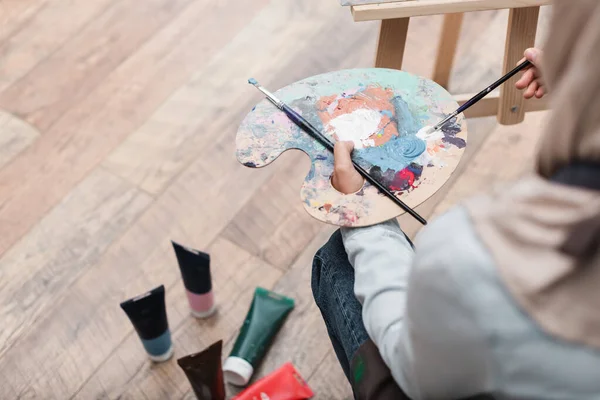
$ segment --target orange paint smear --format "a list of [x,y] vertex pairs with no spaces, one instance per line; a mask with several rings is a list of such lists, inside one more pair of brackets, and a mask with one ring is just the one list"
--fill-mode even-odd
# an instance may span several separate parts
[[[324,126],[327,126],[332,119],[344,114],[348,114],[360,109],[371,109],[379,111],[389,111],[390,115],[395,115],[395,110],[390,101],[394,95],[392,89],[385,89],[381,87],[368,87],[363,91],[355,94],[349,97],[345,97],[334,95],[321,97],[317,103],[318,114]],[[384,130],[380,137],[378,132],[373,134],[368,138],[373,140],[376,146],[380,146],[388,141],[394,136],[398,135],[397,127],[395,123],[391,123],[391,118],[387,115],[383,114],[378,127],[379,131]],[[331,114],[328,111],[329,107],[337,101],[337,105]]]
[[441,146],[436,144],[435,144],[432,146],[427,148],[428,155],[429,154],[433,156],[441,150]]

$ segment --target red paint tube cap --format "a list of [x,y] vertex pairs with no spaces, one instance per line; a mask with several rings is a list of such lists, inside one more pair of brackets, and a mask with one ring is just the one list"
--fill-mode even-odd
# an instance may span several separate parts
[[233,398],[233,400],[303,400],[312,398],[314,394],[310,388],[291,363],[285,363],[282,367],[270,374],[262,378]]

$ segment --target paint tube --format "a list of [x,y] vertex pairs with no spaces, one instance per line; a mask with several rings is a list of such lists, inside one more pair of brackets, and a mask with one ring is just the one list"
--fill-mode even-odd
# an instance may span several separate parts
[[287,316],[294,306],[294,300],[290,298],[280,295],[257,286],[253,300],[230,355],[226,360],[223,368],[226,380],[230,383],[237,386],[244,386],[249,382],[255,367],[259,364]]
[[286,363],[276,371],[261,379],[237,395],[231,400],[303,400],[312,398],[314,394],[312,390],[300,375],[291,363]]
[[170,331],[168,325],[165,302],[165,290],[163,285],[162,285],[144,294],[125,301],[120,304],[121,307],[126,313],[138,334],[147,353],[152,361],[159,362],[168,360],[173,355],[173,350]]
[[178,365],[182,368],[186,375],[198,400],[225,400],[225,390],[221,360],[222,344],[222,339],[207,348],[201,352],[186,356],[177,360]]
[[177,243],[172,242],[178,262],[192,315],[198,318],[206,318],[212,315],[216,310],[212,288],[210,268],[210,255],[197,250],[185,247]]

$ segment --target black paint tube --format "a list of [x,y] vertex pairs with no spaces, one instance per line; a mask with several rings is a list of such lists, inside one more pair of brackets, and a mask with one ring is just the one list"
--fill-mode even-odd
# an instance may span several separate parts
[[123,302],[120,305],[127,315],[135,328],[150,359],[157,362],[166,361],[173,355],[173,349],[170,331],[168,325],[165,302],[165,290],[164,285],[162,285],[146,293]]

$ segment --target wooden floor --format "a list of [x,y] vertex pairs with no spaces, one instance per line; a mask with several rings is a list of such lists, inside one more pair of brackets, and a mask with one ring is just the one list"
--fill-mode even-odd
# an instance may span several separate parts
[[[304,77],[332,70],[372,65],[378,24],[352,22],[349,10],[341,8],[336,0],[142,0],[2,0],[0,4],[0,348],[0,399],[195,398],[175,359],[223,339],[229,352],[257,284],[296,298],[297,305],[256,376],[261,376],[291,360],[321,399],[343,399],[352,396],[330,345],[309,285],[312,256],[333,230],[306,215],[299,200],[300,185],[310,163],[300,152],[288,152],[267,169],[255,170],[242,167],[234,158],[234,137],[239,121],[261,96],[245,83],[251,75],[273,89]],[[446,208],[480,187],[517,175],[530,159],[540,117],[537,113],[504,136],[501,129],[475,153],[496,124],[493,118],[469,121],[469,148],[458,172],[467,171],[418,210],[430,216],[439,202]],[[487,12],[467,15],[451,84],[452,91],[473,92],[500,75],[507,13]],[[167,288],[168,315],[175,345],[175,357],[165,364],[150,364],[133,329],[118,303],[160,284]],[[219,314],[203,322],[190,318],[170,239],[210,252]],[[426,17],[411,20],[405,70],[430,76],[442,18]],[[509,172],[498,173],[507,162],[502,153],[513,150]],[[402,216],[404,228],[413,235],[418,226]]]

